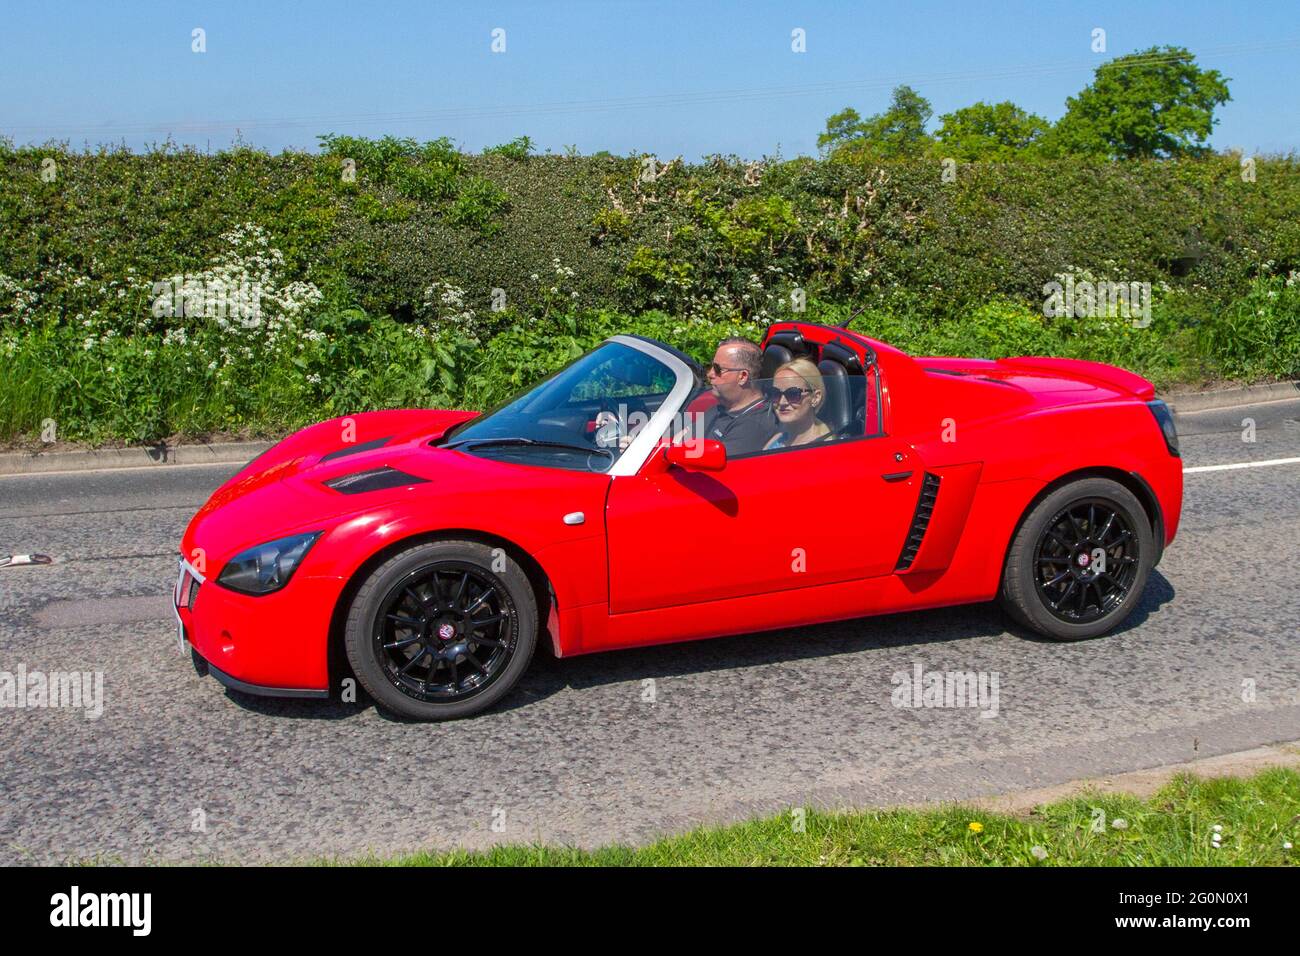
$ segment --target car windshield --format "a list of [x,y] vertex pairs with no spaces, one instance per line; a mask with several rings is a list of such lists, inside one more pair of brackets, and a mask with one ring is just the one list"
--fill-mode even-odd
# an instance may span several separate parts
[[440,446],[498,460],[598,472],[608,472],[626,449],[630,438],[662,405],[677,383],[675,369],[644,352],[619,342],[608,342],[581,357],[542,382],[483,415],[455,428],[440,442]]

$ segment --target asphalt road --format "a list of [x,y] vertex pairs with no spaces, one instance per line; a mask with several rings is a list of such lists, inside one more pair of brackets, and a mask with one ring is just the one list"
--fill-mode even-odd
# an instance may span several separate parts
[[[475,719],[438,725],[399,723],[362,704],[267,700],[228,693],[178,654],[168,600],[179,536],[192,513],[233,468],[205,466],[0,478],[0,553],[44,552],[56,558],[52,566],[0,569],[0,671],[102,671],[104,712],[96,720],[72,709],[0,709],[0,863],[286,860],[540,840],[590,846],[611,841],[646,841],[659,834],[796,805],[867,805],[966,798],[1209,756],[1300,737],[1300,590],[1300,464],[1188,474],[1182,532],[1147,586],[1144,603],[1123,629],[1102,640],[1062,646],[1013,632],[993,605],[865,619],[810,628],[556,661],[541,659],[499,708]],[[1181,416],[1185,464],[1189,467],[1300,456],[1300,401]],[[998,715],[984,719],[976,709],[906,709],[892,706],[892,674],[924,669],[998,674]],[[1255,443],[1242,441],[1246,417],[1255,419]]]

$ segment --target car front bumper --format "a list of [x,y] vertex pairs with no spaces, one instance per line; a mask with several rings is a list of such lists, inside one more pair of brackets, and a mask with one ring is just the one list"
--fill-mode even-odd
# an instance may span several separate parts
[[331,616],[344,582],[340,578],[296,576],[280,591],[257,597],[240,594],[219,586],[182,557],[173,596],[178,638],[183,651],[188,644],[197,670],[240,692],[269,696],[325,698],[329,696],[328,640]]
[[326,699],[330,696],[327,688],[321,690],[265,686],[242,681],[224,672],[208,661],[191,645],[190,650],[195,670],[202,676],[210,676],[228,688],[242,693],[259,696],[322,699]]

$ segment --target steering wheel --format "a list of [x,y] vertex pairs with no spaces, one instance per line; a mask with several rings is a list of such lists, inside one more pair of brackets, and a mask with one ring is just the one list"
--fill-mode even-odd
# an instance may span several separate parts
[[595,421],[597,426],[590,434],[593,442],[597,447],[609,449],[617,448],[625,436],[622,427],[630,417],[638,414],[647,421],[649,417],[647,408],[643,399],[631,397],[620,400],[621,411],[627,418],[621,418],[610,407],[610,399],[602,399],[600,409],[597,413]]

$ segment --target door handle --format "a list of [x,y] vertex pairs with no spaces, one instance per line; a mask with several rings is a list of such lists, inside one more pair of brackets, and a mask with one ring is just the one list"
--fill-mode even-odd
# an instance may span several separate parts
[[882,478],[887,482],[896,482],[903,481],[911,477],[914,472],[908,471],[882,474]]

